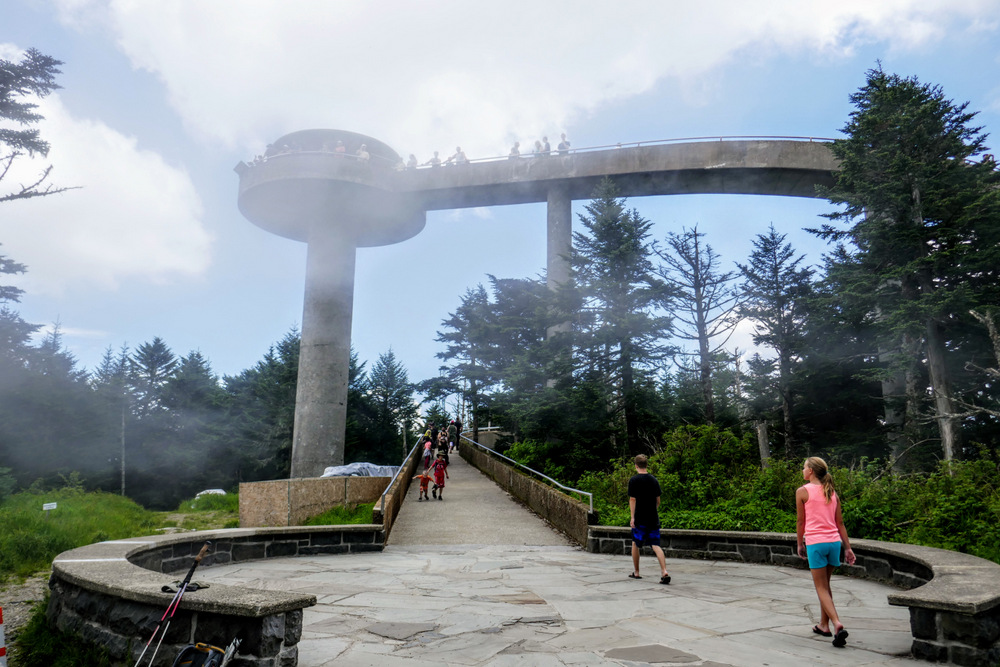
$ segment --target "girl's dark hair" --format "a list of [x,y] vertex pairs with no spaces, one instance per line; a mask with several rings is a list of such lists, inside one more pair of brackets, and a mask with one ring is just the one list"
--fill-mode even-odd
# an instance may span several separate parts
[[812,470],[816,479],[822,484],[824,495],[828,504],[830,502],[835,489],[833,477],[829,472],[828,465],[822,458],[813,456],[806,459],[805,466]]

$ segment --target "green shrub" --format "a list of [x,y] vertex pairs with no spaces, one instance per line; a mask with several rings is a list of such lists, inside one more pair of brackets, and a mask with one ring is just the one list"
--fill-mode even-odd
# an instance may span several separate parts
[[[946,463],[930,474],[902,476],[887,470],[884,462],[863,459],[852,468],[830,467],[843,507],[844,522],[851,537],[925,545],[965,552],[1000,563],[1000,467],[986,456],[982,460]],[[666,528],[683,529],[794,532],[796,527],[794,491],[803,484],[801,460],[771,460],[767,469],[760,469],[752,442],[712,426],[687,426],[665,434],[662,449],[650,456],[649,471],[657,477],[661,487],[660,524]],[[608,472],[586,472],[575,485],[594,494],[594,504],[603,525],[629,525],[627,485],[635,470],[631,458],[613,462]]]

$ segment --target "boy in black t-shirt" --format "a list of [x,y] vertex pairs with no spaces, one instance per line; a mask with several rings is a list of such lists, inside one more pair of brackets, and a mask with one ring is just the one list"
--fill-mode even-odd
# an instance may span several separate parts
[[639,562],[640,548],[644,545],[650,545],[658,560],[661,570],[660,584],[669,584],[671,579],[666,568],[665,557],[660,545],[660,539],[658,509],[660,503],[661,491],[657,479],[647,472],[648,457],[641,454],[635,457],[634,463],[637,474],[629,479],[628,490],[633,543],[631,552],[634,570],[628,577],[635,579],[641,579],[639,572]]

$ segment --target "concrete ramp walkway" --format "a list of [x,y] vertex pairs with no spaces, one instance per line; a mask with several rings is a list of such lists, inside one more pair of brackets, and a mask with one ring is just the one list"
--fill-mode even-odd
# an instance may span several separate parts
[[419,485],[417,481],[412,482],[407,496],[393,525],[388,542],[390,546],[475,544],[480,545],[567,546],[570,542],[531,511],[519,504],[489,478],[467,463],[456,453],[450,456],[449,476],[443,494],[444,500],[418,501]]

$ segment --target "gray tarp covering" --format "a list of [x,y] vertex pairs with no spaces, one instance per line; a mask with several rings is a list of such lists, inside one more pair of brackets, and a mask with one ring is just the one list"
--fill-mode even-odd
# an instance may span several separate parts
[[356,462],[347,465],[327,467],[321,477],[358,476],[385,477],[393,477],[400,468],[397,466],[387,466],[379,465],[363,462]]

